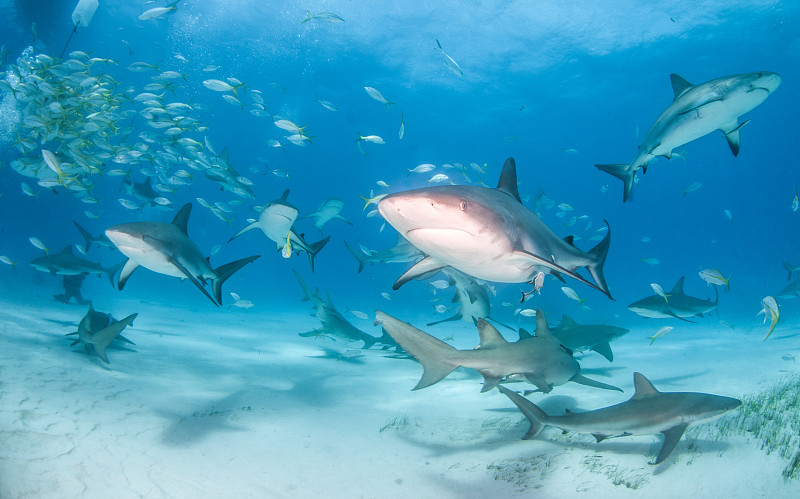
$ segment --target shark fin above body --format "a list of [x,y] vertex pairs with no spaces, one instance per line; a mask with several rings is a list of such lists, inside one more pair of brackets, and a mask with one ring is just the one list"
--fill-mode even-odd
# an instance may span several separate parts
[[430,256],[427,256],[415,264],[397,279],[392,288],[395,290],[399,289],[402,285],[418,277],[431,272],[439,270],[449,265]]
[[190,213],[191,213],[192,205],[191,203],[187,203],[182,207],[176,215],[172,222],[172,224],[178,227],[184,234],[188,235],[188,221]]
[[515,198],[518,202],[522,203],[518,190],[516,169],[515,160],[510,157],[505,162],[496,189],[506,193]]
[[480,339],[480,344],[478,348],[484,349],[508,344],[507,340],[501,335],[497,329],[483,318],[479,318],[476,323]]
[[683,94],[695,85],[692,84],[682,77],[674,73],[670,75],[670,79],[674,94],[674,100],[676,100]]
[[634,372],[634,384],[635,392],[631,399],[639,399],[656,394],[660,393],[644,375],[638,372]]

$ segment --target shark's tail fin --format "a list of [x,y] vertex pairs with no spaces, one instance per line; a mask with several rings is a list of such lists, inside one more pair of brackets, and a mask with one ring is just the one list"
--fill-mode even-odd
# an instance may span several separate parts
[[123,319],[113,323],[92,336],[91,341],[97,354],[104,362],[109,363],[105,350],[110,343],[128,326],[133,326],[133,321],[138,315],[136,312]]
[[502,386],[498,386],[498,389],[504,394],[516,405],[529,421],[531,426],[528,432],[524,435],[523,439],[527,440],[536,437],[546,425],[547,414],[537,406],[525,398],[510,390]]
[[791,281],[794,275],[794,273],[800,270],[800,265],[796,266],[791,265],[789,262],[782,262],[783,267],[787,270],[788,274],[788,276],[787,281]]
[[328,236],[323,239],[314,243],[309,246],[308,255],[312,271],[314,273],[314,258],[328,242],[331,236]]
[[597,245],[588,252],[590,259],[590,263],[586,266],[592,277],[600,290],[613,300],[605,280],[603,273],[603,268],[609,248],[611,240],[611,232],[609,224],[605,221],[609,229],[607,234],[604,239],[600,241]]
[[112,288],[116,288],[114,281],[114,277],[119,269],[123,267],[127,261],[126,259],[113,266],[109,268],[104,270],[110,281]]
[[73,223],[81,234],[86,242],[85,251],[89,252],[88,251],[92,243],[95,239],[87,230],[77,223],[77,221],[73,220]]
[[365,349],[369,349],[380,339],[368,334],[362,334],[361,338],[364,342],[364,346],[361,348]]
[[624,189],[623,202],[627,202],[633,187],[636,170],[632,168],[627,164],[596,164],[595,167],[618,178],[624,182]]
[[221,266],[214,270],[216,277],[212,283],[213,295],[218,305],[222,303],[222,285],[228,278],[247,264],[251,263],[260,257],[260,255],[256,255],[238,260]]
[[353,248],[345,241],[344,243],[347,248],[357,261],[359,265],[358,270],[358,274],[362,271],[367,261],[366,259],[366,255],[358,251]]
[[422,364],[424,371],[421,378],[413,390],[422,389],[438,382],[458,367],[456,358],[458,350],[444,342],[420,330],[381,311],[376,311],[376,324],[382,324],[387,333],[406,351]]

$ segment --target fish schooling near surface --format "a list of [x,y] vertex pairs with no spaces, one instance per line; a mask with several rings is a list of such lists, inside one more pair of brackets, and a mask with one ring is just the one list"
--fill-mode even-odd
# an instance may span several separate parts
[[90,303],[87,313],[79,323],[78,331],[67,335],[72,336],[77,335],[78,339],[74,340],[71,346],[82,343],[88,355],[93,351],[106,363],[110,363],[106,354],[106,349],[112,341],[117,340],[133,345],[135,344],[120,334],[127,327],[132,327],[134,319],[138,316],[137,312],[118,321],[109,314],[96,311]]
[[[198,247],[188,236],[187,227],[192,205],[188,203],[179,210],[172,223],[154,222],[134,222],[115,225],[106,229],[105,234],[128,259],[122,270],[118,282],[118,289],[122,290],[135,269],[141,266],[158,273],[188,279],[210,300],[218,307],[222,304],[222,285],[228,278],[247,264],[257,259],[261,255],[255,255],[232,262],[213,269]],[[207,282],[211,283],[213,296],[204,286]]]
[[567,410],[563,416],[550,416],[529,400],[502,386],[497,387],[521,410],[532,426],[522,439],[533,439],[547,426],[553,426],[568,431],[592,434],[598,443],[608,438],[625,436],[662,434],[664,438],[662,446],[653,464],[660,464],[672,453],[687,427],[711,421],[740,406],[742,401],[734,398],[696,392],[659,392],[645,376],[637,372],[634,376],[635,393],[628,401],[604,408],[578,413]]
[[622,180],[624,184],[623,203],[630,197],[636,173],[640,168],[646,173],[649,162],[659,155],[670,160],[675,148],[704,136],[718,129],[724,134],[734,156],[738,155],[740,147],[739,131],[749,120],[739,123],[739,117],[758,106],[781,85],[781,76],[775,73],[763,71],[722,77],[697,85],[693,85],[677,74],[671,74],[670,78],[674,94],[674,100],[662,113],[651,127],[630,164],[596,164],[597,168]]
[[[404,237],[428,256],[409,269],[395,283],[392,289],[397,289],[410,280],[447,266],[451,266],[476,278],[490,281],[512,283],[532,282],[539,273],[548,273],[560,278],[564,275],[574,278],[612,298],[602,272],[610,244],[611,230],[591,251],[585,252],[573,245],[573,237],[560,238],[538,217],[523,205],[518,192],[516,166],[513,158],[507,158],[496,189],[467,185],[445,185],[417,189],[390,194],[379,201],[378,208],[382,216]],[[587,268],[594,281],[590,282],[575,271],[583,267]]]
[[693,323],[686,318],[700,316],[718,308],[719,293],[714,285],[715,301],[705,300],[684,294],[684,277],[681,277],[665,298],[657,294],[649,296],[635,302],[628,306],[629,310],[645,318],[674,318]]
[[537,324],[536,335],[532,336],[522,328],[518,342],[509,342],[489,322],[479,318],[476,325],[480,336],[480,345],[473,350],[458,350],[450,345],[420,330],[381,311],[376,311],[376,325],[381,324],[386,332],[407,352],[413,356],[424,368],[423,375],[413,390],[421,389],[439,382],[458,367],[468,367],[476,370],[485,378],[481,392],[489,391],[503,381],[522,378],[533,384],[544,393],[549,393],[554,387],[571,381],[577,383],[598,388],[621,391],[619,388],[586,378],[580,374],[580,366],[573,356],[551,333],[541,310],[537,310],[536,319]]

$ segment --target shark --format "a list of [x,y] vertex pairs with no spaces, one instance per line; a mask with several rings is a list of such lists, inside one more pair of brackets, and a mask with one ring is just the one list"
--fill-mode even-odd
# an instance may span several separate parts
[[79,324],[77,332],[68,334],[67,336],[77,335],[79,337],[70,346],[74,346],[79,343],[83,344],[85,350],[89,355],[93,350],[106,364],[110,363],[107,357],[105,350],[112,341],[117,340],[133,345],[133,342],[121,335],[121,332],[127,327],[133,326],[133,321],[139,315],[136,313],[132,314],[118,321],[109,314],[96,311],[90,303],[88,312],[82,319]]
[[794,298],[800,296],[800,279],[795,279],[783,288],[778,295],[779,298],[787,299]]
[[452,301],[459,304],[459,310],[452,316],[448,318],[428,323],[427,327],[445,322],[462,320],[475,322],[480,318],[490,321],[512,330],[512,328],[495,320],[490,317],[491,306],[488,292],[485,285],[481,284],[474,278],[452,267],[446,267],[441,270],[449,279],[451,285],[455,290],[455,294]]
[[606,325],[585,325],[579,324],[565,313],[558,328],[553,328],[552,333],[564,346],[574,351],[591,350],[596,352],[606,358],[609,362],[613,362],[613,354],[609,342],[613,339],[617,338],[629,332],[629,330],[624,328]]
[[360,273],[366,264],[384,263],[399,263],[416,262],[427,256],[402,236],[398,234],[396,245],[384,250],[370,250],[362,246],[361,252],[356,250],[346,242],[344,244],[357,261],[359,265],[358,272]]
[[[190,280],[216,307],[222,304],[222,285],[228,278],[247,264],[256,260],[260,255],[250,256],[221,266],[215,269],[211,267],[209,260],[203,256],[196,244],[189,238],[187,227],[192,205],[188,203],[179,210],[172,223],[154,222],[134,222],[115,225],[106,229],[105,234],[128,259],[121,271],[118,281],[118,289],[122,290],[133,272],[140,266],[155,272]],[[211,282],[212,294],[203,286]]]
[[315,218],[314,224],[317,229],[321,231],[325,224],[334,219],[339,219],[350,225],[353,224],[341,215],[344,203],[341,199],[330,198],[325,200],[316,211],[301,218],[301,219],[310,218]]
[[682,276],[677,282],[671,291],[667,293],[667,299],[659,295],[652,295],[637,301],[628,306],[629,310],[643,317],[650,318],[675,318],[690,322],[687,317],[701,316],[717,309],[719,296],[716,287],[714,287],[715,301],[700,299],[684,294],[684,277]]
[[530,428],[522,439],[536,438],[545,426],[553,426],[563,430],[592,434],[598,443],[608,438],[622,436],[663,434],[663,443],[653,465],[660,464],[672,453],[687,427],[715,420],[741,405],[741,401],[735,398],[696,392],[659,392],[643,374],[636,372],[634,376],[635,393],[629,400],[609,407],[578,413],[567,410],[564,416],[550,416],[530,401],[516,393],[502,386],[498,387],[521,411],[530,422]]
[[489,391],[505,379],[511,380],[521,377],[533,384],[544,393],[549,393],[554,387],[571,381],[593,387],[621,391],[619,388],[586,378],[580,374],[580,367],[570,351],[566,348],[552,335],[541,311],[537,309],[537,328],[535,337],[521,329],[519,341],[512,343],[507,341],[496,328],[482,318],[477,319],[476,324],[480,338],[480,345],[473,350],[460,350],[412,326],[381,311],[376,311],[376,325],[382,324],[384,330],[407,352],[423,366],[423,375],[413,390],[425,388],[440,381],[458,367],[468,367],[476,370],[485,378],[481,392]]
[[298,209],[287,201],[290,190],[286,189],[280,198],[272,201],[262,210],[258,220],[254,221],[230,238],[228,242],[232,241],[246,232],[255,229],[260,229],[271,240],[276,243],[278,252],[283,250],[286,257],[290,256],[293,246],[296,245],[300,250],[305,251],[308,255],[312,271],[314,271],[314,258],[329,240],[330,236],[311,244],[307,243],[302,234],[295,233],[291,228],[298,217]]
[[[602,270],[610,244],[611,230],[591,251],[585,252],[574,246],[572,236],[561,239],[538,217],[523,205],[518,192],[515,160],[509,157],[505,162],[496,189],[471,185],[442,185],[388,194],[377,203],[380,214],[402,235],[427,256],[406,271],[393,285],[394,290],[415,278],[446,266],[451,266],[478,279],[510,283],[532,282],[540,273],[548,273],[560,277],[566,275],[600,291],[611,298]],[[595,282],[590,282],[575,270],[586,267]]]
[[254,198],[255,195],[251,186],[252,182],[249,183],[243,182],[244,178],[233,168],[229,161],[229,155],[227,146],[219,155],[215,156],[207,161],[207,167],[204,171],[205,176],[210,180],[218,183],[220,190],[230,192],[244,198]]
[[127,179],[123,180],[121,187],[130,195],[138,199],[148,205],[155,207],[159,206],[155,200],[161,196],[152,186],[152,179],[148,176],[144,182],[137,182],[131,179]]
[[112,287],[114,286],[113,278],[116,273],[122,266],[123,262],[108,268],[103,267],[99,264],[75,256],[71,245],[65,247],[61,252],[48,255],[38,258],[30,262],[31,266],[38,270],[56,275],[61,275],[70,276],[88,274],[106,275],[111,283]]
[[674,94],[674,100],[661,114],[649,130],[633,160],[628,164],[597,164],[597,168],[622,180],[624,185],[623,202],[628,201],[638,169],[646,173],[649,162],[659,156],[670,159],[674,149],[717,130],[722,131],[734,156],[738,155],[740,148],[740,130],[749,120],[740,123],[739,118],[765,101],[781,85],[781,76],[772,72],[763,71],[722,77],[697,85],[693,85],[677,74],[671,74],[670,79]]
[[114,245],[103,233],[97,236],[93,236],[90,232],[80,225],[77,221],[73,220],[73,223],[76,227],[84,239],[86,243],[84,248],[85,252],[88,252],[92,244],[96,244],[98,246],[102,246],[106,247],[110,249],[115,249]]

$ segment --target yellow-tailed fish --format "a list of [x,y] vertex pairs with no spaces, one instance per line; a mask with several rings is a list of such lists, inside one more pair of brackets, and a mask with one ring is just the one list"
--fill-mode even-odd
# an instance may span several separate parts
[[43,242],[39,239],[35,237],[29,237],[29,242],[35,247],[44,251],[46,255],[49,255],[49,252],[50,248],[46,247]]
[[710,269],[705,269],[699,272],[699,276],[706,282],[710,285],[710,284],[719,285],[725,285],[727,290],[729,291],[729,283],[730,277],[726,278],[723,275],[720,271],[714,268],[708,268]]
[[673,326],[665,326],[661,328],[652,336],[648,337],[649,340],[650,338],[650,345],[652,345],[656,339],[668,333],[673,330]]
[[650,285],[652,289],[653,289],[655,293],[665,299],[665,302],[669,303],[668,302],[668,297],[671,295],[666,294],[663,289],[659,284],[655,283],[651,283]]
[[764,314],[764,323],[769,315],[771,322],[770,328],[762,341],[765,341],[772,333],[780,317],[779,312],[779,305],[773,296],[768,296],[762,299],[761,303],[763,308],[758,314]]
[[384,98],[384,97],[376,88],[370,87],[365,86],[364,88],[368,95],[373,99],[386,105],[387,109],[391,105],[396,103],[391,102]]
[[578,302],[580,308],[582,309],[582,305],[586,300],[580,298],[578,295],[572,288],[568,287],[561,287],[562,292],[569,298]]

